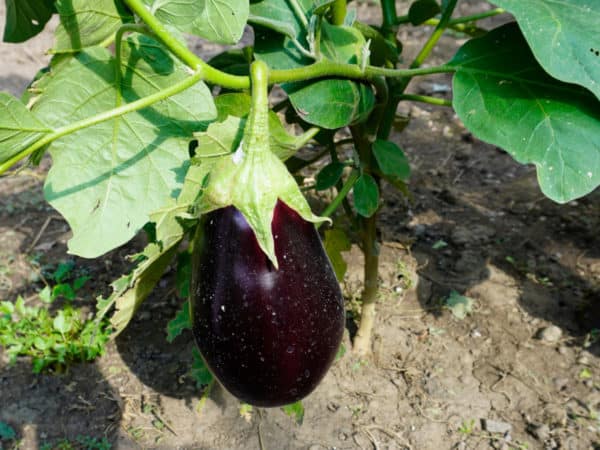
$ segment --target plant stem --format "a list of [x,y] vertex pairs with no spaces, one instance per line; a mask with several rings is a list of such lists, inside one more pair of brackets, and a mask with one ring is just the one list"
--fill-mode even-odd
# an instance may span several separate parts
[[397,21],[397,14],[396,9],[395,0],[381,0],[381,6],[383,19],[382,28],[385,34],[390,31]]
[[292,9],[297,19],[300,21],[306,31],[308,28],[308,20],[301,6],[298,2],[297,0],[287,0],[287,1],[289,5]]
[[[459,17],[448,21],[447,25],[449,28],[453,28],[457,25],[469,23],[506,13],[506,10],[502,8],[496,8],[491,10],[480,13],[464,16]],[[397,18],[396,23],[397,25],[403,24],[410,23],[409,15],[405,15]],[[439,19],[432,18],[423,23],[429,25],[436,25],[439,23]],[[429,22],[434,21],[436,22]]]
[[186,45],[175,38],[164,26],[159,20],[154,17],[141,0],[124,0],[128,7],[141,18],[144,23],[150,28],[161,42],[170,49],[172,53],[176,56],[194,71],[202,67],[204,79],[212,83],[217,84],[233,89],[248,89],[250,82],[249,77],[232,75],[213,68],[189,50]]
[[[364,71],[357,65],[338,63],[324,60],[305,67],[282,70],[270,70],[269,84],[299,81],[306,81],[310,79],[326,77],[339,77],[363,80],[368,80],[375,76],[396,77],[410,77],[435,73],[442,73],[453,72],[455,69],[445,65],[420,69],[391,69],[372,66],[367,66]],[[190,51],[183,43],[174,38],[158,19],[149,12],[141,0],[124,0],[132,11],[136,13],[172,53],[187,65],[194,70],[201,66],[204,76],[204,80],[212,84],[216,84],[229,89],[248,89],[250,85],[249,77],[228,74],[212,67]]]
[[439,73],[450,73],[455,71],[455,68],[445,65],[423,68],[399,69],[394,69],[371,66],[367,66],[363,72],[358,65],[338,63],[326,60],[322,60],[311,65],[293,69],[275,70],[271,70],[269,80],[270,84],[310,80],[310,79],[326,77],[337,77],[361,80],[370,80],[374,77],[378,76],[382,76],[390,78],[411,77]]
[[250,113],[245,127],[242,146],[245,154],[255,154],[259,152],[270,152],[269,130],[268,123],[269,106],[268,91],[268,67],[263,61],[257,60],[252,63],[250,71],[251,77],[251,88],[252,96]]
[[416,101],[429,104],[441,106],[452,106],[452,101],[435,97],[429,96],[409,94],[403,94],[398,96],[399,100],[405,100]]
[[346,0],[335,0],[332,6],[332,25],[343,25],[347,12],[347,4]]
[[361,310],[359,327],[356,335],[354,338],[354,352],[360,356],[364,356],[370,352],[372,331],[374,324],[376,312],[376,303],[378,288],[378,251],[376,241],[376,234],[377,212],[370,217],[363,220],[362,227],[362,250],[365,258],[364,265],[364,286],[361,298]]
[[0,175],[22,159],[48,144],[59,138],[77,131],[106,121],[134,111],[148,107],[155,103],[185,90],[201,80],[203,75],[201,70],[199,70],[191,76],[165,89],[135,101],[113,109],[106,111],[85,119],[71,123],[65,126],[57,128],[0,165]]
[[[381,139],[387,139],[390,133],[398,104],[407,86],[414,75],[408,75],[394,83],[390,88],[391,94],[378,134]],[[409,67],[409,70],[417,70],[428,56],[439,40],[448,24],[458,0],[449,0],[448,4],[444,11],[440,20],[435,29]]]
[[[358,170],[354,169],[350,174],[340,190],[334,199],[321,214],[323,216],[328,217],[332,215],[346,197],[360,175]],[[317,229],[324,223],[322,221],[315,225]]]

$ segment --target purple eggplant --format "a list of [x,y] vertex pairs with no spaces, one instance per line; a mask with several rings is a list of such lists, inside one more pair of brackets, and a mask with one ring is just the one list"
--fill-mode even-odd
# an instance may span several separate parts
[[272,229],[279,268],[275,268],[260,247],[253,231],[243,215],[233,206],[222,208],[202,216],[194,246],[191,299],[191,309],[194,336],[205,362],[215,376],[230,393],[249,404],[270,407],[292,403],[306,396],[316,387],[330,366],[340,345],[344,327],[344,305],[340,288],[313,223],[307,222],[283,202],[278,200],[274,211]]

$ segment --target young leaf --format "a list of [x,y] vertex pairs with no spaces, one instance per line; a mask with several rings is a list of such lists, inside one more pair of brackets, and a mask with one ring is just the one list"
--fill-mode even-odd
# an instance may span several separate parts
[[[258,24],[262,26],[267,27],[279,33],[289,36],[290,34],[299,40],[305,30],[303,23],[291,7],[289,0],[264,0],[257,2],[251,2],[249,22]],[[308,12],[312,5],[312,0],[299,0],[298,3],[306,18]]]
[[393,142],[378,139],[373,144],[373,153],[381,170],[384,174],[396,177],[402,180],[406,180],[410,175],[410,168],[408,160],[402,150]]
[[448,298],[446,300],[446,306],[452,313],[457,319],[462,320],[466,318],[466,316],[472,313],[474,301],[470,298],[461,295],[455,291],[452,291]]
[[3,39],[6,42],[16,43],[25,41],[41,32],[52,15],[55,11],[54,4],[54,0],[6,0],[6,22]]
[[342,255],[342,252],[348,252],[351,248],[351,243],[345,232],[337,228],[333,228],[325,231],[324,247],[332,265],[338,281],[342,281],[347,270],[347,264]]
[[16,437],[16,433],[14,429],[9,425],[6,423],[2,421],[0,421],[0,440],[11,440],[15,438]]
[[316,184],[315,188],[318,190],[323,190],[328,189],[334,186],[342,176],[345,165],[339,162],[332,162],[324,167],[320,170],[316,177]]
[[212,374],[206,365],[200,353],[195,346],[192,351],[192,355],[193,359],[192,363],[191,374],[192,378],[196,381],[197,386],[200,387],[210,384],[213,380],[213,376]]
[[[86,257],[96,257],[128,241],[148,220],[149,213],[165,205],[181,185],[187,167],[188,145],[194,131],[201,127],[202,122],[214,118],[216,113],[210,92],[204,83],[198,83],[189,89],[147,109],[125,115],[69,135],[53,143],[50,148],[54,163],[48,175],[44,189],[46,198],[68,221],[73,231],[73,236],[69,243],[69,252]],[[60,126],[115,107],[117,95],[114,83],[115,61],[107,50],[94,48],[82,52],[59,67],[44,85],[43,93],[34,105],[34,112],[54,126]],[[148,38],[131,37],[125,52],[122,96],[131,101],[176,83],[189,75],[182,64],[175,60],[155,41]]]
[[304,408],[301,400],[296,402],[282,407],[283,411],[290,417],[294,417],[298,425],[302,425],[304,417]]
[[498,0],[493,2],[500,7],[505,8],[514,15],[523,33],[537,60],[548,73],[557,79],[570,83],[575,83],[590,89],[600,100],[600,35],[598,28],[600,21],[600,3],[596,1],[580,0],[566,0],[558,2],[543,0]]
[[46,125],[36,116],[26,108],[24,104],[8,94],[0,92],[0,163],[5,162],[41,138],[43,135],[52,132],[51,128]]
[[181,310],[179,310],[174,318],[168,322],[167,327],[167,342],[172,343],[185,329],[191,329],[192,325],[190,317],[189,302],[187,301],[182,304]]
[[408,16],[410,21],[414,26],[419,25],[438,14],[441,12],[440,7],[436,0],[417,0],[412,3],[409,9]]
[[584,195],[595,189],[600,183],[600,110],[598,100],[588,91],[578,86],[563,83],[547,75],[537,62],[516,25],[512,23],[493,30],[484,37],[470,40],[460,49],[450,63],[456,70],[453,82],[453,105],[459,117],[474,135],[481,139],[503,148],[520,163],[534,163],[537,169],[539,184],[545,195],[558,202],[563,203]]
[[87,0],[56,0],[56,7],[61,21],[55,32],[55,44],[51,52],[57,53],[74,52],[99,44],[114,34],[123,23],[134,21],[132,17],[120,0],[95,0],[91,2]]
[[371,217],[376,211],[379,204],[379,190],[376,182],[371,175],[365,173],[360,176],[354,185],[353,189],[354,195],[354,206],[359,214],[364,217]]

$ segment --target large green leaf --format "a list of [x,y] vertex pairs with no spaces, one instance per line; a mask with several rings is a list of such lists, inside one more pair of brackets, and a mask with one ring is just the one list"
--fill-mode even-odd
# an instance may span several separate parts
[[101,318],[115,305],[116,309],[111,319],[111,323],[114,328],[113,337],[125,329],[139,307],[152,291],[176,253],[178,246],[184,235],[185,231],[179,219],[186,216],[197,196],[205,174],[205,170],[197,166],[191,166],[187,173],[182,189],[177,199],[170,199],[168,205],[150,214],[150,220],[155,224],[155,241],[148,244],[142,253],[137,255],[141,260],[138,265],[132,272],[113,283],[113,292],[108,299],[98,299],[98,314]]
[[494,3],[510,11],[515,17],[523,33],[537,60],[548,73],[560,80],[581,85],[589,89],[600,99],[600,17],[600,2],[593,0],[494,0]]
[[34,36],[40,32],[51,17],[54,12],[54,0],[6,0],[6,22],[3,38],[4,42],[23,42]]
[[166,24],[171,25],[183,32],[190,32],[193,27],[193,23],[196,17],[200,16],[204,9],[204,1],[200,0],[143,0],[148,6],[151,13],[162,22]]
[[461,48],[450,63],[457,69],[453,80],[454,108],[464,123],[477,137],[504,148],[520,163],[535,163],[541,188],[545,195],[558,202],[565,202],[589,193],[600,184],[600,104],[590,92],[578,86],[563,83],[549,76],[537,63],[517,26],[513,23],[494,30],[484,37],[469,41]]
[[45,134],[53,131],[41,121],[18,100],[6,93],[0,93],[0,163],[3,163],[39,139]]
[[[192,132],[201,128],[201,122],[215,118],[216,112],[209,89],[201,82],[191,88],[149,108],[125,115],[66,136],[51,145],[50,150],[54,163],[48,175],[45,186],[45,197],[68,221],[73,231],[73,236],[69,243],[70,252],[86,257],[95,257],[128,241],[148,220],[149,213],[165,205],[181,186],[187,168],[188,144],[192,137]],[[61,126],[115,107],[117,100],[115,85],[115,61],[107,50],[94,48],[83,52],[61,66],[44,85],[43,93],[34,105],[34,112],[52,126]],[[128,101],[172,85],[188,76],[184,67],[172,58],[154,41],[147,38],[130,38],[123,65],[122,94]]]
[[91,2],[87,0],[56,0],[56,7],[61,21],[55,32],[55,43],[52,51],[56,53],[73,52],[99,44],[114,34],[124,22],[130,22],[134,19],[119,0],[95,0]]
[[[294,108],[300,117],[305,121],[327,129],[336,129],[364,119],[372,110],[374,103],[374,94],[368,85],[342,79],[326,79],[314,81],[284,84],[283,88],[288,94]],[[323,21],[320,46],[323,57],[332,60],[345,63],[359,63],[365,42],[363,35],[355,28],[343,26],[334,26]],[[256,57],[264,61],[271,67],[277,69],[287,69],[305,65],[309,62],[297,49],[288,38],[264,30],[258,32],[255,47]]]
[[153,15],[162,22],[176,28],[180,31],[194,34],[215,43],[228,44],[237,43],[241,37],[249,15],[249,0],[143,0],[148,6]]
[[[306,30],[303,24],[298,16],[290,6],[289,0],[263,0],[250,4],[250,11],[249,22],[269,28],[279,33],[287,35],[291,34],[299,40]],[[304,14],[305,19],[313,3],[311,0],[298,0],[297,3]]]
[[204,6],[202,13],[193,21],[193,32],[199,36],[216,43],[227,44],[233,44],[239,41],[243,33],[249,14],[249,4],[248,0],[199,0]]

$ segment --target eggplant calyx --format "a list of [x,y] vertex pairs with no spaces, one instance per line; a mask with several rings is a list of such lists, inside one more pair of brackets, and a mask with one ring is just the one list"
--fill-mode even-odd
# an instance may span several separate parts
[[197,211],[202,214],[232,205],[241,212],[254,232],[260,247],[270,260],[275,268],[279,267],[275,251],[271,225],[277,200],[281,200],[289,207],[297,212],[304,220],[315,223],[330,221],[329,218],[314,215],[293,177],[288,171],[285,165],[270,149],[268,117],[268,68],[264,62],[258,60],[252,64],[251,72],[252,80],[252,106],[242,142],[237,150],[231,154],[222,157],[211,167],[207,185],[200,198]]

